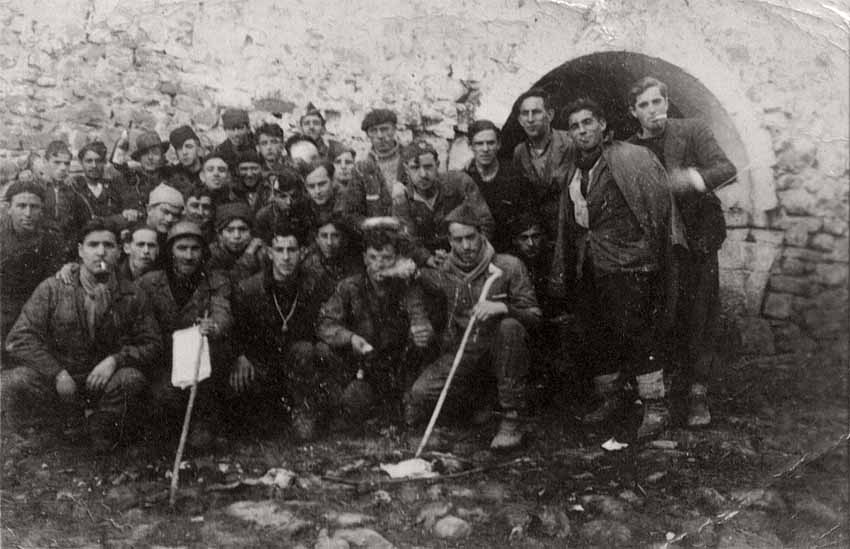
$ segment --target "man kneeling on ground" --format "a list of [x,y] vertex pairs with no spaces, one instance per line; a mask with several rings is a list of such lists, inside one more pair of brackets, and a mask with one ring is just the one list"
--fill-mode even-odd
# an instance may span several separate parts
[[[334,377],[336,369],[330,366],[332,354],[329,348],[315,339],[315,329],[322,293],[316,289],[322,283],[301,268],[301,247],[305,242],[304,229],[288,222],[281,222],[275,226],[266,243],[270,264],[260,272],[244,280],[236,287],[232,301],[234,316],[240,320],[235,327],[238,356],[229,378],[230,394],[239,400],[231,409],[256,403],[267,409],[277,400],[282,400],[289,411],[296,436],[302,440],[314,440],[316,431],[339,401],[340,385]],[[239,409],[254,417],[267,417],[268,413]]]
[[[539,324],[541,314],[528,273],[521,261],[512,256],[496,253],[482,232],[482,222],[472,207],[464,203],[445,218],[451,251],[438,269],[423,268],[421,275],[429,283],[439,286],[449,298],[449,318],[442,342],[443,355],[425,369],[410,389],[405,409],[405,421],[412,425],[425,418],[443,389],[462,336],[470,322],[476,321],[455,375],[448,397],[455,402],[485,375],[496,377],[499,401],[504,415],[498,432],[491,444],[492,449],[510,449],[521,445],[523,436],[518,423],[518,415],[525,407],[526,378],[530,360],[527,331]],[[484,299],[479,301],[491,264],[501,271]]]
[[141,410],[141,397],[146,387],[145,373],[152,366],[161,350],[161,341],[157,326],[144,293],[132,282],[116,279],[115,268],[118,256],[118,238],[113,229],[100,219],[93,219],[83,227],[78,244],[80,267],[74,274],[70,285],[52,277],[44,280],[29,299],[7,338],[6,346],[13,368],[2,372],[0,383],[4,416],[13,421],[25,410],[53,407],[60,403],[81,405],[86,409],[88,431],[96,451],[107,451],[115,445],[131,419],[135,419]]

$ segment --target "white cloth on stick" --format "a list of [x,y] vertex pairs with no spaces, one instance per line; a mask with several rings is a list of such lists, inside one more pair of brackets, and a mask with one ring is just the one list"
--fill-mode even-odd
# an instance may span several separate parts
[[173,333],[173,356],[171,382],[173,386],[184,389],[196,383],[195,372],[198,359],[198,354],[200,349],[200,365],[197,376],[197,383],[211,376],[211,366],[209,348],[207,337],[201,335],[200,328],[196,325],[185,329],[178,330]]

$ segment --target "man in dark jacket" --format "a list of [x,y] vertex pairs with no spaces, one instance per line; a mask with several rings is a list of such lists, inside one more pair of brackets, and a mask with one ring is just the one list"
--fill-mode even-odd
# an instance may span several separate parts
[[17,318],[24,304],[41,281],[50,276],[61,266],[64,256],[64,244],[56,233],[47,229],[43,217],[44,189],[35,183],[16,182],[9,186],[5,195],[5,200],[9,205],[7,215],[0,220],[0,340],[5,341],[6,336]]
[[156,230],[143,223],[138,223],[127,229],[123,248],[125,256],[119,265],[117,273],[119,278],[129,281],[135,281],[143,275],[156,267],[160,249]]
[[387,400],[397,403],[408,385],[409,379],[429,355],[429,348],[433,342],[434,331],[426,310],[424,293],[420,281],[409,281],[415,268],[413,263],[404,257],[409,249],[396,221],[391,225],[380,224],[364,230],[365,251],[363,257],[365,271],[347,278],[338,284],[331,298],[321,308],[318,337],[336,351],[344,364],[359,365],[359,372],[349,368],[345,373],[349,381],[342,398],[343,409],[351,419],[365,418],[378,401]]
[[234,285],[258,272],[262,269],[265,253],[262,239],[252,235],[254,220],[251,210],[247,204],[240,202],[234,202],[218,206],[216,213],[216,219],[217,241],[210,246],[210,258],[207,266],[211,270],[219,270],[227,273]]
[[[421,275],[428,283],[441,288],[449,300],[448,323],[442,338],[442,355],[422,372],[408,392],[404,419],[410,425],[425,419],[445,384],[464,332],[474,318],[475,324],[455,374],[451,394],[455,403],[486,375],[496,379],[499,399],[504,415],[498,431],[491,443],[492,449],[503,450],[519,447],[523,438],[518,421],[519,413],[526,408],[526,378],[530,364],[527,330],[533,330],[539,323],[541,314],[530,279],[522,262],[513,256],[497,254],[484,235],[482,222],[477,210],[465,203],[448,214],[445,221],[452,251],[437,269],[423,269]],[[493,273],[499,273],[486,295],[480,299],[487,280]]]
[[179,163],[172,167],[172,173],[169,183],[183,193],[185,198],[190,189],[200,186],[200,174],[202,167],[203,152],[201,146],[200,139],[190,126],[184,125],[173,130],[169,135],[169,141],[174,150]]
[[116,146],[112,159],[112,164],[123,177],[123,184],[119,190],[123,211],[122,215],[131,223],[144,218],[150,192],[159,185],[170,180],[172,173],[172,169],[165,161],[164,155],[170,145],[168,141],[163,142],[155,131],[144,131],[137,137],[134,150],[130,157],[135,163],[137,167],[131,167],[125,156],[125,151],[129,149],[129,139],[121,139]]
[[466,201],[476,212],[484,235],[491,238],[494,230],[494,220],[487,204],[472,179],[463,172],[451,171],[442,174],[438,172],[438,155],[435,149],[425,141],[416,141],[404,148],[402,156],[410,183],[401,194],[394,196],[392,214],[400,220],[415,240],[413,258],[417,265],[438,266],[440,254],[436,250],[445,251],[448,247],[447,237],[442,222],[450,212]]
[[553,267],[552,277],[574,291],[577,313],[585,326],[587,337],[579,344],[578,357],[582,362],[596,365],[595,388],[603,403],[583,418],[587,423],[599,423],[612,417],[624,404],[622,393],[623,376],[635,376],[639,395],[644,403],[643,419],[637,433],[639,438],[656,435],[666,427],[669,419],[663,375],[665,353],[664,312],[665,266],[669,260],[672,199],[663,167],[647,149],[621,142],[603,143],[607,124],[599,106],[591,100],[581,99],[569,105],[565,112],[577,151],[567,175],[567,187],[562,195],[559,234],[554,256],[563,264]]
[[102,220],[94,219],[83,228],[79,242],[80,265],[70,286],[51,276],[40,284],[26,305],[5,342],[6,350],[15,368],[3,371],[0,384],[4,414],[16,416],[26,407],[55,406],[56,401],[83,402],[88,410],[87,425],[94,447],[101,452],[114,447],[127,421],[138,416],[141,410],[140,398],[147,385],[146,376],[161,350],[161,342],[156,323],[144,294],[135,284],[116,279],[114,269],[118,254],[118,237]]
[[360,253],[356,248],[353,230],[339,213],[334,213],[322,217],[318,220],[313,241],[302,259],[302,270],[317,282],[317,290],[322,293],[321,298],[322,303],[329,298],[337,284],[344,279],[357,273],[362,270],[363,264]]
[[528,189],[534,201],[533,207],[541,213],[547,232],[554,238],[557,227],[559,197],[565,184],[565,179],[574,145],[567,131],[554,129],[551,125],[554,119],[554,114],[548,93],[544,90],[535,87],[521,95],[517,102],[518,108],[517,118],[526,134],[527,139],[516,146],[513,152],[513,163],[531,183]]
[[[76,235],[90,217],[81,199],[74,191],[68,178],[70,164],[72,156],[67,144],[62,141],[56,140],[48,144],[44,157],[45,165],[44,179],[37,182],[44,188],[44,202],[43,213],[46,226],[62,235]],[[70,261],[76,256],[76,250],[72,250],[74,242],[69,242],[65,251],[66,259]]]
[[271,188],[262,171],[262,159],[259,154],[253,151],[247,151],[240,154],[236,163],[236,173],[230,191],[230,202],[243,202],[249,206],[255,215],[268,201],[271,195]]
[[172,227],[162,251],[164,257],[163,269],[147,273],[140,278],[138,284],[148,295],[161,332],[164,349],[152,382],[154,410],[165,415],[167,420],[179,428],[187,394],[171,385],[172,335],[174,331],[198,325],[202,334],[209,338],[212,377],[199,383],[195,416],[188,440],[189,446],[201,450],[213,442],[221,411],[220,394],[226,384],[233,359],[229,338],[233,322],[230,303],[231,284],[224,274],[206,269],[207,250],[202,231],[195,223],[180,221]]
[[707,397],[707,383],[719,361],[715,345],[720,310],[718,252],[725,237],[725,220],[719,200],[713,191],[735,180],[736,169],[726,156],[705,123],[697,119],[667,119],[668,101],[666,84],[652,77],[646,77],[635,83],[629,92],[630,112],[641,123],[641,130],[628,141],[651,149],[667,170],[675,199],[687,234],[688,250],[682,250],[678,257],[679,273],[679,288],[676,317],[676,359],[690,394],[688,425],[694,427],[709,425],[711,419]]
[[469,145],[473,153],[473,158],[466,170],[479,189],[493,216],[495,223],[494,235],[492,244],[497,251],[505,251],[510,247],[511,239],[509,228],[516,215],[533,207],[533,202],[530,184],[523,174],[517,170],[512,163],[500,163],[498,156],[501,147],[500,132],[497,126],[489,120],[477,120],[469,126],[468,135]]
[[299,125],[302,133],[312,138],[316,143],[320,157],[326,161],[331,161],[334,152],[342,147],[341,143],[332,139],[325,139],[326,127],[326,122],[321,112],[313,103],[308,103],[304,113],[299,120]]
[[107,148],[101,141],[94,141],[83,146],[78,153],[78,158],[83,168],[83,175],[73,178],[72,188],[84,205],[87,216],[86,221],[95,217],[107,219],[117,227],[121,227],[128,221],[122,214],[123,210],[120,193],[123,183],[121,179],[109,181],[104,178],[104,169],[106,162]]
[[249,115],[247,111],[242,109],[229,108],[224,110],[221,116],[221,122],[227,138],[215,148],[214,153],[224,159],[229,166],[234,166],[240,154],[244,152],[255,150],[255,146],[254,137],[251,131]]
[[266,418],[273,403],[283,401],[288,410],[295,433],[301,440],[311,440],[339,403],[340,393],[340,380],[336,379],[339,367],[326,345],[316,343],[315,330],[319,309],[323,300],[317,286],[319,281],[301,269],[301,252],[305,237],[304,229],[288,223],[278,223],[267,241],[267,253],[270,258],[269,265],[260,272],[240,282],[236,288],[232,300],[234,317],[240,319],[235,325],[236,352],[237,358],[229,379],[230,392],[243,407],[252,402],[264,409],[251,412],[254,418]]

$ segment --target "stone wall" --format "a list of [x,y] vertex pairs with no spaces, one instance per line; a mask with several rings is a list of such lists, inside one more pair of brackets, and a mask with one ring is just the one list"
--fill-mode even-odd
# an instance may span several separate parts
[[268,0],[198,1],[174,0],[14,0],[0,5],[0,90],[4,99],[0,107],[0,155],[20,161],[56,136],[66,137],[75,149],[96,136],[112,143],[125,127],[156,129],[163,137],[175,126],[190,122],[210,144],[223,139],[218,117],[224,105],[250,108],[253,123],[275,120],[290,134],[308,100],[326,112],[330,133],[364,151],[367,146],[358,125],[367,108],[386,105],[399,111],[405,141],[416,134],[432,140],[452,167],[469,158],[458,130],[476,115],[504,123],[518,94],[566,62],[598,52],[632,52],[680,68],[676,90],[692,115],[727,121],[716,128],[736,142],[735,158],[746,159],[746,191],[728,190],[730,237],[721,254],[724,306],[741,327],[745,347],[755,352],[781,351],[845,332],[847,326],[848,214],[848,19],[836,1],[661,0],[647,4],[620,0],[575,1],[481,0],[273,2]]

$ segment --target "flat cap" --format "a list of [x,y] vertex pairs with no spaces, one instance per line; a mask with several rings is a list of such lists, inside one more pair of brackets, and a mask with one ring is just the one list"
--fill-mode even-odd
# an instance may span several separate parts
[[225,130],[230,129],[234,129],[242,127],[250,127],[250,122],[248,112],[243,109],[225,109],[222,115],[222,125]]
[[182,194],[176,189],[164,183],[161,183],[150,192],[148,202],[148,206],[152,206],[164,203],[176,206],[181,208],[184,207],[184,200]]

